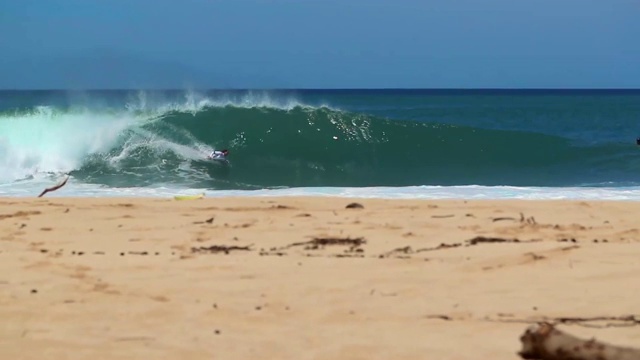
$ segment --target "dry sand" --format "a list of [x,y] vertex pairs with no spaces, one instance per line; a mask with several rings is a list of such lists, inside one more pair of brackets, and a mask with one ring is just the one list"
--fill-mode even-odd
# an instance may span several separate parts
[[[570,318],[559,328],[581,337],[590,337],[620,345],[640,344],[640,328],[634,318],[616,319],[640,313],[640,202],[382,200],[327,198],[232,198],[179,201],[172,199],[74,199],[70,198],[10,199],[0,199],[0,358],[9,359],[518,359],[519,335],[536,320]],[[365,208],[345,209],[350,202],[361,203]]]

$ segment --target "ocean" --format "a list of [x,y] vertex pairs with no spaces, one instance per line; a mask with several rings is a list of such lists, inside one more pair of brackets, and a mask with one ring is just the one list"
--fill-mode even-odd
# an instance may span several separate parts
[[[205,193],[209,196],[330,195],[385,198],[548,199],[640,199],[640,147],[635,143],[640,134],[640,90],[292,90],[128,91],[0,91],[0,196],[35,196],[67,175],[71,178],[65,187],[46,196],[168,196]],[[229,166],[205,160],[211,150],[229,148]]]

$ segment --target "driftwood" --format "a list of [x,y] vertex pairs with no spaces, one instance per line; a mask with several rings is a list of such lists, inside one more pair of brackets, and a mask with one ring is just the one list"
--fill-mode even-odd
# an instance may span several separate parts
[[218,245],[214,245],[206,247],[200,247],[198,248],[194,247],[191,249],[193,253],[218,253],[223,252],[228,255],[232,251],[250,251],[253,244],[246,246],[234,246]]
[[597,341],[593,338],[588,340],[581,339],[569,334],[556,329],[552,324],[544,322],[528,327],[520,338],[522,345],[522,349],[517,353],[521,358],[526,359],[551,360],[636,360],[640,359],[640,349],[616,346]]
[[322,237],[318,238],[313,238],[313,240],[304,242],[298,242],[290,244],[280,249],[285,249],[298,246],[305,246],[304,250],[317,250],[322,248],[326,246],[339,245],[346,246],[350,246],[354,248],[358,247],[366,243],[366,240],[362,237],[353,238],[347,237],[348,238],[330,237]]
[[38,197],[41,197],[45,194],[49,192],[55,191],[66,185],[67,182],[69,178],[68,174],[63,181],[52,187],[47,188],[42,191]]

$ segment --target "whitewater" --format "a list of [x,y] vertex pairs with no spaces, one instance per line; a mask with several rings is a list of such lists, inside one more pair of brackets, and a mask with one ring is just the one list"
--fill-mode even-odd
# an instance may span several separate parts
[[[208,196],[291,196],[298,195],[391,198],[538,199],[599,199],[640,200],[640,164],[637,148],[625,137],[635,136],[634,122],[640,112],[637,94],[518,94],[387,92],[304,91],[178,92],[89,92],[71,97],[67,92],[0,92],[0,196],[33,196],[69,174],[69,183],[62,189],[46,196],[103,196],[160,197],[204,193]],[[223,148],[231,149],[230,167],[213,164],[203,159],[210,151]],[[593,98],[601,105],[594,109]],[[602,118],[609,108],[612,115]]]

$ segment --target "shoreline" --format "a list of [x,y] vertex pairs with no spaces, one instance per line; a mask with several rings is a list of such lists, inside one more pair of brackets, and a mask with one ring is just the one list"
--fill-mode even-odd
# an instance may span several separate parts
[[175,193],[155,196],[142,195],[124,196],[110,196],[60,195],[53,193],[47,194],[40,198],[35,195],[23,196],[6,196],[0,195],[0,206],[27,202],[41,203],[45,204],[52,202],[68,204],[87,201],[106,204],[125,201],[143,204],[147,202],[169,202],[178,204],[189,203],[196,205],[203,203],[215,202],[227,204],[234,203],[256,202],[263,203],[292,202],[309,202],[313,203],[326,201],[333,203],[342,201],[346,204],[354,202],[371,202],[378,205],[382,203],[410,203],[414,202],[421,203],[429,202],[434,203],[466,204],[515,203],[549,205],[563,203],[574,205],[601,204],[640,204],[640,199],[615,199],[603,198],[599,199],[581,198],[515,198],[511,197],[503,198],[459,198],[445,197],[441,198],[421,197],[385,197],[333,194],[293,194],[279,195],[275,194],[265,195],[239,195],[235,194],[213,195],[202,192],[173,192]]
[[[287,198],[308,197],[370,199],[423,199],[436,201],[443,200],[559,200],[594,201],[603,200],[640,201],[640,186],[612,186],[536,187],[464,185],[458,186],[413,186],[391,187],[382,186],[372,187],[303,187],[242,190],[238,189],[170,188],[161,187],[139,188],[97,188],[87,184],[72,184],[73,186],[68,185],[57,191],[47,194],[47,198],[141,198],[169,198],[202,194],[207,198]],[[0,187],[0,198],[14,198],[27,199],[37,196],[45,189],[57,185],[51,181],[13,188],[11,192],[1,191],[7,187]]]
[[[639,311],[634,295],[640,288],[636,279],[640,266],[636,255],[640,248],[639,202],[626,200],[440,199],[387,199],[328,196],[209,197],[185,201],[152,197],[44,197],[0,197],[0,355],[5,358],[37,359],[48,356],[82,359],[97,357],[108,359],[184,358],[193,359],[246,359],[258,357],[286,359],[366,359],[467,358],[516,359],[521,332],[536,321],[569,318],[559,328],[581,337],[593,337],[613,344],[633,346],[637,339],[633,318],[623,318]],[[349,203],[360,203],[364,208],[346,208]]]

